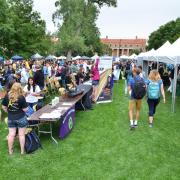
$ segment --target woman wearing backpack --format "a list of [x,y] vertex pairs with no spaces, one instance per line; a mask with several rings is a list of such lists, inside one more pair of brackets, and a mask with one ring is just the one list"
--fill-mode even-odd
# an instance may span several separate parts
[[149,75],[149,77],[147,81],[147,101],[149,109],[149,127],[153,127],[153,123],[154,117],[156,110],[156,108],[160,101],[160,97],[162,93],[164,103],[166,102],[165,97],[164,86],[162,80],[158,71],[156,70],[152,70]]

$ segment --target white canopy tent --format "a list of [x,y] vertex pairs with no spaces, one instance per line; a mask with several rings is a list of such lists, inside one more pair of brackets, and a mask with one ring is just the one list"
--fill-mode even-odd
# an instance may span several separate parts
[[171,45],[168,40],[165,44],[163,44],[159,49],[155,50],[152,50],[143,54],[141,54],[137,57],[142,58],[143,62],[146,61],[156,61],[158,63],[160,62],[168,64],[173,64],[174,66],[174,81],[172,97],[172,112],[176,111],[175,110],[176,91],[177,81],[178,65],[180,65],[180,38]]
[[66,56],[59,56],[61,57],[57,57],[57,59],[64,60],[66,60]]
[[97,55],[95,55],[90,58],[93,60],[95,60],[100,57]]
[[121,58],[120,59],[124,60],[128,60],[129,58],[129,56],[123,55],[119,57]]
[[37,53],[31,56],[32,61],[33,60],[39,60],[43,58],[44,57]]
[[79,56],[77,56],[71,59],[74,60],[80,60],[81,58],[81,56],[77,55]]
[[129,59],[133,60],[137,58],[137,55],[135,53],[130,56],[129,55]]
[[172,109],[173,113],[175,110],[176,94],[177,81],[178,69],[178,65],[180,65],[180,38],[176,40],[170,47],[159,53],[158,58],[159,59],[162,61],[164,58],[164,62],[167,61],[169,63],[174,65],[174,82],[173,86],[172,101]]

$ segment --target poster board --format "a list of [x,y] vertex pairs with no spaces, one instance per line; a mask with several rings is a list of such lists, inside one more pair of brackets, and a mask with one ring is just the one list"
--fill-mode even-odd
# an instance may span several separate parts
[[99,71],[101,75],[104,71],[105,71],[109,69],[112,69],[113,59],[113,57],[111,56],[104,56],[100,57],[99,67]]

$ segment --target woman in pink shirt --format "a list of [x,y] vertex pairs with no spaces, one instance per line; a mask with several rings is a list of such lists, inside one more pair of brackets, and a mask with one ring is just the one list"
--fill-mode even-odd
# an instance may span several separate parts
[[95,64],[92,65],[91,70],[92,85],[93,86],[92,99],[93,102],[96,102],[96,99],[98,87],[100,78],[99,69],[98,71],[99,60],[100,62],[99,58],[97,58]]

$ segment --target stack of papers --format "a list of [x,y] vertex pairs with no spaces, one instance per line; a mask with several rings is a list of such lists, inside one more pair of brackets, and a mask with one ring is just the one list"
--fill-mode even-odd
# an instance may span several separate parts
[[61,117],[61,113],[58,111],[59,112],[55,111],[54,113],[54,111],[50,113],[44,113],[38,118],[43,119],[56,119]]
[[69,109],[69,107],[59,107],[56,109],[62,111],[60,112],[65,111]]
[[74,104],[75,103],[69,102],[65,102],[61,105],[68,106],[70,106]]

